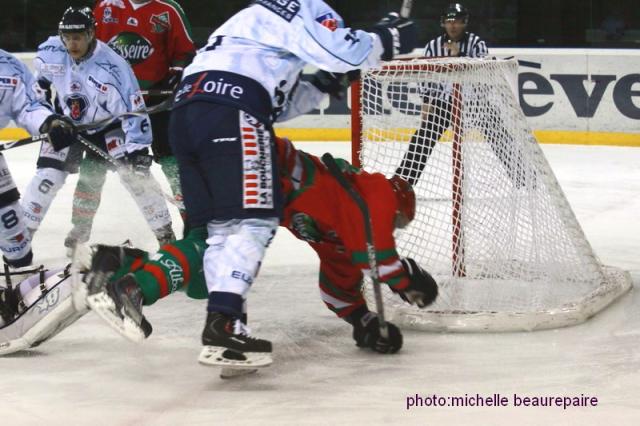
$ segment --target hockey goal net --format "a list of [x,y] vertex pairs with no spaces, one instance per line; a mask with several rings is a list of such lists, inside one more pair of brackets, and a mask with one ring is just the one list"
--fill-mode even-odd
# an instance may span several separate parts
[[414,184],[417,200],[416,219],[405,229],[397,232],[398,250],[401,255],[412,257],[434,275],[440,286],[439,299],[425,310],[406,305],[383,286],[388,318],[398,324],[426,330],[479,331],[529,330],[559,327],[582,322],[607,306],[632,286],[627,272],[602,265],[594,253],[520,109],[516,95],[517,61],[457,58],[390,61],[380,69],[368,70],[352,88],[353,161],[369,171],[401,175]]

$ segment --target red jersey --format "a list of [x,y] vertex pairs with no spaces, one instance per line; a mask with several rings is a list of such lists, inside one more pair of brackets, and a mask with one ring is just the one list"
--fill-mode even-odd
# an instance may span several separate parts
[[142,89],[146,89],[163,80],[171,66],[184,67],[194,55],[195,47],[192,39],[190,25],[181,7],[174,0],[151,0],[142,4],[135,4],[128,0],[97,0],[94,12],[97,24],[95,37],[106,43],[123,57],[132,67]]
[[[320,281],[321,295],[326,304],[341,317],[347,315],[364,303],[359,287],[363,272],[368,273],[369,267],[366,246],[366,239],[362,213],[351,197],[331,174],[319,158],[296,149],[290,141],[276,138],[279,164],[285,199],[284,216],[280,224],[288,228],[297,238],[307,241],[318,254],[321,260]],[[393,235],[397,201],[391,185],[383,174],[370,173],[357,169],[343,160],[337,160],[344,170],[347,178],[365,201],[369,209],[380,280],[396,290],[406,289],[410,280],[400,262]]]

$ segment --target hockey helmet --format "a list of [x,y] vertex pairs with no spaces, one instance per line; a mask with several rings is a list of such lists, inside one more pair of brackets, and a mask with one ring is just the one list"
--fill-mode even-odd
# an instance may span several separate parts
[[453,3],[455,4],[450,4],[441,16],[441,23],[443,26],[445,22],[458,19],[461,19],[465,25],[468,23],[469,16],[469,12],[467,8],[465,8],[462,4],[458,3]]
[[396,226],[398,228],[404,228],[414,219],[416,208],[416,200],[413,188],[407,181],[398,175],[395,175],[388,180],[391,185],[396,198],[397,203]]
[[70,7],[65,10],[59,24],[58,29],[60,34],[65,33],[75,33],[84,32],[95,29],[96,23],[92,10],[88,7],[81,8],[75,7]]

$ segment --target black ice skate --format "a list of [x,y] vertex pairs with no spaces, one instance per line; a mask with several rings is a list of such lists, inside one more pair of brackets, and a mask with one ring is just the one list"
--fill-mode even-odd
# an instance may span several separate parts
[[247,329],[241,321],[217,312],[209,312],[202,337],[203,349],[198,359],[201,364],[224,367],[222,377],[231,377],[230,371],[234,369],[247,369],[251,370],[268,366],[272,363],[272,346],[270,341],[249,337]]
[[86,275],[83,280],[86,284],[89,295],[101,292],[111,277],[122,265],[127,257],[143,257],[145,253],[140,250],[127,247],[123,245],[117,246],[101,245],[97,245],[93,247],[93,252],[91,256],[91,265]]
[[143,299],[143,295],[141,290],[132,274],[128,274],[116,281],[107,283],[103,290],[87,297],[87,302],[91,309],[110,325],[114,329],[126,338],[135,342],[140,342],[147,338],[152,332],[152,328],[150,323],[146,319],[142,313]]

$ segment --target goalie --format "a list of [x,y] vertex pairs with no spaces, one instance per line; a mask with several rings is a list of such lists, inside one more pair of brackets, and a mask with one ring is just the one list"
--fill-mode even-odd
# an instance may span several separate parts
[[[276,142],[282,187],[286,204],[281,225],[287,227],[297,238],[307,241],[320,257],[319,287],[323,302],[339,317],[351,324],[356,345],[382,353],[396,353],[402,346],[402,334],[395,325],[388,323],[389,339],[381,338],[377,315],[369,310],[361,292],[363,276],[369,273],[364,226],[362,216],[352,200],[319,158],[296,149],[290,141],[276,137]],[[100,246],[93,257],[91,270],[86,277],[90,295],[88,300],[91,307],[113,327],[131,340],[141,341],[151,333],[151,327],[142,314],[142,305],[149,305],[185,286],[190,297],[207,298],[207,291],[203,272],[202,253],[208,245],[223,242],[207,240],[206,227],[193,228],[188,237],[165,246],[154,256],[117,247]],[[371,174],[357,169],[344,160],[338,160],[344,174],[368,204],[376,246],[376,256],[381,282],[385,282],[392,290],[409,303],[424,307],[435,301],[438,290],[435,280],[413,260],[398,256],[393,235],[394,229],[404,227],[414,218],[415,198],[411,185],[397,176],[387,179],[380,173]],[[198,361],[205,364],[255,367],[257,362],[271,363],[270,351],[256,355],[244,353],[241,346],[234,348],[219,348],[212,345],[204,331],[203,339],[204,348]],[[233,259],[225,259],[229,272],[233,271]],[[244,324],[237,320],[235,324],[236,330],[244,330]]]

